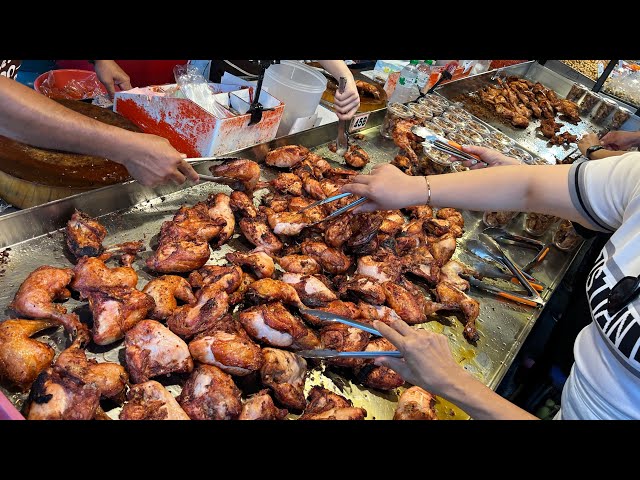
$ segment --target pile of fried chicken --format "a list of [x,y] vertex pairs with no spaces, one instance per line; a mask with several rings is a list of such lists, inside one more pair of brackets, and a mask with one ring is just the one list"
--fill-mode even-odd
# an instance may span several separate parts
[[[139,243],[122,244],[116,248],[102,247],[108,231],[95,219],[79,211],[72,216],[66,228],[67,245],[78,261],[73,268],[41,266],[26,277],[10,306],[16,317],[0,323],[0,377],[30,392],[23,412],[28,419],[81,419],[104,418],[103,401],[123,405],[119,419],[282,419],[290,412],[301,415],[301,419],[364,419],[367,412],[339,394],[316,386],[305,396],[304,389],[308,363],[296,350],[324,348],[341,351],[394,350],[393,345],[362,330],[299,312],[302,307],[317,308],[366,323],[401,319],[412,325],[440,319],[435,312],[459,312],[466,340],[476,343],[479,303],[466,294],[470,284],[459,276],[467,268],[451,258],[465,226],[461,213],[451,208],[413,207],[405,210],[355,214],[350,211],[330,221],[313,224],[355,198],[350,198],[300,211],[315,201],[336,194],[357,172],[334,167],[304,147],[292,145],[275,149],[266,156],[265,164],[282,170],[271,182],[259,182],[259,166],[250,160],[239,160],[233,173],[244,185],[230,194],[217,193],[192,206],[182,206],[170,221],[163,222],[157,245],[144,264],[156,277],[140,288],[138,274],[130,264],[142,247]],[[374,364],[371,359],[327,359],[327,364],[367,387],[386,391],[398,388],[406,382],[397,372]],[[435,398],[424,390],[413,386],[401,395],[394,419],[435,419]],[[54,360],[54,349],[31,336],[41,331],[62,324],[74,342]],[[85,349],[91,344],[102,346],[124,342],[124,365],[88,359]],[[209,264],[211,249],[219,249],[237,231],[254,248],[226,254],[227,265]],[[87,302],[92,316],[91,329],[60,303],[72,295]],[[173,374],[183,388],[176,398],[157,380]],[[105,264],[116,251],[127,257],[119,267]],[[269,188],[260,206],[253,199],[254,188]],[[433,291],[433,298],[426,297],[424,289]]]

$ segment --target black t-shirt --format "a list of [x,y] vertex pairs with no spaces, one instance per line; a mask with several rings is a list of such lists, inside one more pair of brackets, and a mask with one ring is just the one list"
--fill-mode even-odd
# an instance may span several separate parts
[[0,76],[4,76],[9,78],[14,79],[21,64],[21,60],[0,60]]
[[260,72],[260,68],[257,62],[253,63],[248,60],[212,60],[210,70],[210,81],[216,83],[220,83],[223,74],[227,72],[236,76],[243,76],[252,75],[257,77]]

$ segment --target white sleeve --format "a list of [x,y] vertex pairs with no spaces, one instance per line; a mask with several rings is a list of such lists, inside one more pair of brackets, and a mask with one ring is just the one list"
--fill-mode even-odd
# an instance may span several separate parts
[[618,229],[622,223],[627,209],[633,199],[640,195],[640,152],[631,152],[620,156],[610,157],[598,160],[577,162],[572,165],[569,176],[569,188],[572,201],[575,207],[590,223],[593,230],[610,233]]

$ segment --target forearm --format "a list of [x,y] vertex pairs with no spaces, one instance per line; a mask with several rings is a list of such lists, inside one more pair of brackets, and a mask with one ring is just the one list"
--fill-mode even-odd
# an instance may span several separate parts
[[591,160],[597,160],[609,157],[618,156],[622,155],[629,152],[623,150],[615,151],[605,149],[601,149],[596,151],[591,154]]
[[537,418],[500,396],[473,377],[467,372],[461,369],[460,374],[452,378],[451,386],[441,395],[462,409],[474,419],[479,420],[536,420]]
[[126,142],[132,140],[136,134],[132,132],[102,123],[64,107],[56,102],[14,81],[0,76],[0,134],[34,146],[100,156],[119,161],[119,153]]
[[342,76],[353,81],[353,75],[346,64],[343,60],[319,60],[318,62],[337,80]]

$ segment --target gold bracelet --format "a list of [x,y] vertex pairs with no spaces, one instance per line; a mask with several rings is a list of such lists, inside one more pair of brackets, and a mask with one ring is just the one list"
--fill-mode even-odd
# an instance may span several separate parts
[[429,206],[430,206],[431,196],[431,192],[430,183],[428,177],[429,176],[424,176],[424,178],[426,183],[427,193],[427,200],[426,205]]

